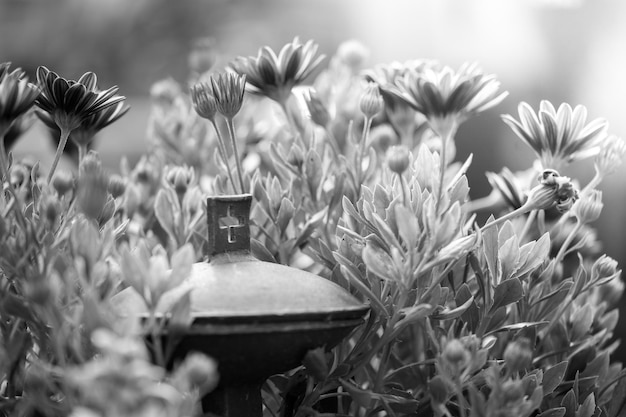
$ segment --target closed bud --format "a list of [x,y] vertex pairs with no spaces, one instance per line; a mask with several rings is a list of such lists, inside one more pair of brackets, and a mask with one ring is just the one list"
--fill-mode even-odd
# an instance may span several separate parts
[[402,145],[398,145],[390,148],[387,153],[387,162],[389,167],[391,171],[399,175],[403,173],[408,167],[410,163],[410,152],[407,146]]
[[217,60],[216,43],[215,39],[210,37],[204,37],[195,40],[191,51],[188,57],[188,64],[192,72],[199,74],[209,71],[215,64]]
[[217,110],[217,103],[212,91],[212,87],[206,83],[199,83],[191,87],[191,93],[192,103],[196,112],[199,116],[208,120],[214,120]]
[[174,189],[177,195],[181,196],[185,194],[188,188],[193,182],[195,178],[195,173],[193,167],[184,167],[174,166],[176,167],[169,168],[165,177],[170,186]]
[[193,352],[188,355],[176,370],[174,379],[184,379],[191,388],[198,389],[203,394],[212,391],[217,385],[219,377],[217,369],[217,363],[209,357],[201,353]]
[[573,205],[572,209],[579,222],[583,224],[590,223],[598,219],[603,208],[602,197],[602,192],[594,189],[583,194],[580,199]]
[[58,170],[55,174],[52,180],[52,184],[55,190],[61,197],[74,188],[75,182],[74,184],[74,179],[71,173],[67,171],[63,170]]
[[510,379],[505,381],[501,384],[500,389],[502,405],[513,405],[524,397],[524,392],[521,380],[512,380]]
[[521,338],[517,340],[510,342],[505,349],[503,356],[506,366],[511,373],[516,373],[525,370],[531,365],[533,356],[530,341],[526,338]]
[[377,148],[379,152],[386,153],[389,148],[393,145],[398,142],[398,136],[392,127],[388,124],[381,124],[371,129],[370,134],[371,141],[373,145]]
[[324,103],[320,100],[318,96],[314,91],[310,91],[309,95],[305,98],[305,102],[309,111],[312,121],[316,124],[322,127],[326,127],[330,120],[330,115]]
[[442,376],[437,375],[431,379],[429,383],[429,390],[432,401],[437,404],[444,404],[448,401],[449,391],[448,385]]
[[364,65],[369,56],[369,51],[367,47],[360,42],[355,40],[348,40],[339,45],[336,55],[340,62],[344,64],[347,67],[354,71],[360,70]]
[[599,280],[606,280],[611,279],[617,276],[620,271],[618,269],[618,264],[616,260],[606,255],[603,255],[595,261],[592,267],[591,274],[591,281],[595,282]]
[[360,103],[360,109],[363,114],[367,119],[372,118],[382,111],[384,107],[384,101],[378,87],[377,83],[369,83],[366,88],[365,93],[361,96]]
[[109,179],[108,190],[114,199],[119,197],[123,195],[125,191],[126,185],[124,178],[117,174],[112,174]]
[[171,106],[174,102],[182,93],[180,85],[172,78],[168,78],[154,83],[150,89],[150,95],[152,99],[159,105],[167,107]]
[[108,188],[109,182],[108,177],[103,170],[99,159],[95,153],[91,152],[83,159],[80,169],[77,192],[77,202],[78,206],[87,217],[95,220],[99,219],[108,198]]
[[469,362],[471,358],[471,354],[465,346],[460,340],[456,339],[452,339],[447,342],[442,353],[442,357],[444,361],[452,367],[456,369],[460,369],[465,368]]

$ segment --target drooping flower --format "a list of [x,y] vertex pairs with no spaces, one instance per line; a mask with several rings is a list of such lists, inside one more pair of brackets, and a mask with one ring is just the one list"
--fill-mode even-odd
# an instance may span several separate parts
[[292,88],[300,84],[317,69],[325,57],[324,55],[317,55],[318,45],[311,40],[302,44],[297,37],[292,42],[285,45],[277,55],[271,48],[266,46],[260,49],[256,57],[238,57],[231,65],[232,69],[239,74],[246,75],[249,88],[251,92],[261,94],[279,103],[285,103],[291,92]]
[[[44,112],[48,114],[50,119],[56,124],[61,132],[59,143],[48,177],[48,184],[53,175],[70,133],[79,127],[91,116],[123,101],[125,97],[117,95],[118,88],[115,86],[103,91],[96,89],[97,77],[93,72],[88,72],[82,75],[78,81],[68,80],[45,67],[40,66],[37,71],[37,80],[42,92],[36,100],[37,106]],[[41,120],[49,118],[44,115]],[[43,114],[38,111],[38,115]]]
[[562,213],[568,211],[579,198],[577,190],[574,187],[569,177],[562,176],[555,170],[548,169],[543,171],[539,178],[540,184],[530,190],[527,200],[523,207],[528,211],[532,209],[536,210],[545,209],[556,207],[558,211]]
[[518,106],[519,121],[514,119],[511,115],[503,115],[502,119],[536,154],[544,169],[560,169],[564,164],[595,155],[599,152],[601,143],[606,134],[607,121],[603,119],[596,119],[586,124],[587,109],[580,104],[573,109],[566,103],[561,104],[557,111],[550,102],[543,100],[540,104],[539,111],[535,112],[529,104],[523,102]]

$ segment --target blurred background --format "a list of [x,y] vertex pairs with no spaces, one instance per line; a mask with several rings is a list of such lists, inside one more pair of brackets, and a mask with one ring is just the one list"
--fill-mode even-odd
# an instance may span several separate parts
[[[108,168],[113,171],[118,169],[121,154],[127,155],[132,165],[145,148],[145,130],[149,112],[148,92],[152,83],[170,76],[184,84],[188,74],[187,57],[196,38],[214,37],[222,64],[239,55],[255,55],[259,47],[267,45],[277,49],[295,37],[317,40],[323,53],[332,55],[340,43],[349,39],[359,40],[370,48],[370,65],[417,58],[432,58],[456,68],[465,61],[477,61],[486,72],[495,74],[510,95],[500,106],[461,126],[458,136],[458,160],[474,151],[474,161],[469,174],[474,198],[486,195],[489,189],[483,171],[499,171],[504,165],[516,170],[528,168],[533,155],[500,120],[499,114],[517,114],[517,104],[524,100],[536,109],[543,98],[558,106],[561,102],[588,107],[588,121],[601,116],[610,122],[610,133],[626,138],[626,2],[619,0],[301,0],[0,0],[0,62],[10,61],[26,70],[33,79],[37,65],[45,65],[65,77],[75,79],[88,70],[98,73],[100,87],[119,86],[131,106],[130,113],[101,133],[96,146]],[[606,253],[626,266],[625,166],[602,184],[605,205],[602,219],[596,223]],[[29,154],[45,162],[51,160],[53,146],[36,127],[14,150],[18,157]],[[593,174],[592,161],[582,161],[565,173],[586,183]],[[626,337],[626,306],[621,313],[621,336]],[[621,346],[619,356],[626,359],[626,346]]]

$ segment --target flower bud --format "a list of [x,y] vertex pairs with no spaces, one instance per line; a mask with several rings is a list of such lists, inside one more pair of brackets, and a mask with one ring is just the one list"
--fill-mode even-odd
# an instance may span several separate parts
[[616,260],[606,255],[603,255],[595,261],[592,267],[591,274],[591,281],[594,282],[598,280],[603,280],[611,278],[617,276],[618,272],[618,264]]
[[381,124],[371,129],[370,134],[371,141],[374,146],[382,153],[386,153],[389,148],[393,145],[398,142],[398,136],[392,127],[388,124]]
[[206,393],[211,391],[217,386],[218,378],[217,363],[209,357],[201,353],[193,352],[188,355],[177,369],[175,378],[185,378],[190,387],[199,389],[201,393]]
[[179,84],[172,78],[168,78],[154,83],[150,89],[150,96],[157,104],[162,105],[167,107],[172,105],[177,98],[181,95],[181,88]]
[[362,96],[359,103],[361,111],[366,118],[372,118],[382,111],[384,107],[384,101],[380,92],[378,85],[375,83],[369,83],[364,94]]
[[54,226],[56,223],[62,210],[60,203],[56,198],[50,195],[42,196],[39,201],[40,205],[39,210],[48,225]]
[[199,83],[191,87],[191,93],[192,103],[196,112],[199,116],[208,120],[214,120],[217,110],[217,103],[215,98],[212,93],[211,86],[206,83]]
[[512,380],[510,379],[505,381],[501,384],[500,389],[502,405],[512,404],[516,403],[524,397],[524,392],[521,380]]
[[107,175],[103,170],[99,159],[95,153],[90,152],[83,160],[80,169],[77,191],[77,203],[82,212],[89,218],[97,220],[100,216],[108,198],[108,187],[109,181]]
[[71,173],[67,171],[63,170],[58,170],[55,174],[52,180],[52,184],[59,196],[62,196],[74,188],[75,182],[74,184],[74,179]]
[[202,74],[210,70],[215,64],[217,60],[216,43],[215,39],[211,37],[204,37],[195,40],[191,51],[188,57],[188,64],[191,71],[197,74]]
[[210,77],[213,95],[215,99],[218,112],[228,119],[232,119],[240,110],[242,106],[245,91],[246,79],[245,75],[227,72]]
[[598,219],[603,208],[602,197],[602,192],[594,189],[583,195],[573,206],[572,210],[579,221],[583,224],[588,224]]
[[622,139],[614,135],[609,136],[603,141],[602,148],[597,156],[595,160],[595,167],[597,174],[603,177],[614,172],[621,163],[623,158],[626,153],[626,142]]
[[176,166],[169,169],[166,175],[166,179],[169,184],[175,191],[177,195],[181,196],[185,194],[188,188],[193,182],[195,178],[195,173],[193,168],[189,167],[182,167]]
[[336,55],[340,62],[354,71],[360,70],[369,56],[369,51],[367,47],[360,42],[355,40],[348,40],[339,45]]
[[454,368],[461,369],[465,367],[469,362],[471,358],[471,354],[460,340],[456,339],[452,339],[447,342],[442,353],[443,360]]
[[449,394],[448,384],[447,384],[442,376],[437,375],[431,379],[429,383],[429,390],[432,401],[437,404],[444,404],[447,402]]
[[117,174],[113,174],[109,179],[108,190],[114,199],[119,197],[123,195],[125,191],[126,185],[124,178]]
[[506,366],[511,373],[515,373],[527,369],[531,364],[533,358],[530,341],[526,338],[520,338],[520,339],[510,342],[505,349],[503,356]]
[[389,167],[391,171],[399,175],[401,175],[408,167],[410,163],[410,152],[407,146],[401,145],[390,147],[387,153],[387,162]]
[[316,124],[322,127],[326,127],[330,120],[330,115],[324,103],[320,100],[318,96],[314,91],[310,91],[308,96],[305,97],[305,102],[309,111],[312,121]]
[[560,176],[556,170],[547,169],[543,171],[539,178],[540,184],[531,189],[526,202],[524,205],[529,210],[535,210],[548,209],[555,206],[561,212],[568,211],[573,205],[578,198],[578,193],[571,182],[570,177]]

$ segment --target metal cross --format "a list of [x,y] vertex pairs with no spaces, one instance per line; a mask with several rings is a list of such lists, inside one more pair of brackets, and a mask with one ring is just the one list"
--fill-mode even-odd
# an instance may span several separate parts
[[219,218],[219,229],[228,229],[228,242],[233,244],[236,240],[236,235],[235,230],[240,228],[245,227],[245,221],[243,218],[233,215],[233,212],[235,212],[233,205],[228,205],[227,210],[227,216]]

